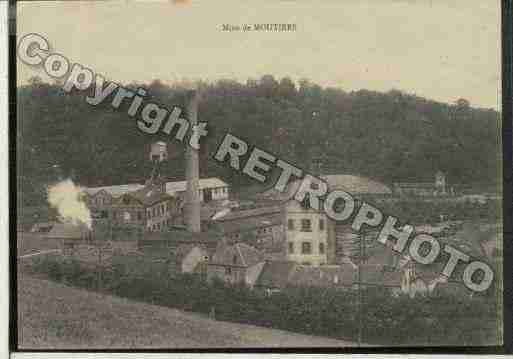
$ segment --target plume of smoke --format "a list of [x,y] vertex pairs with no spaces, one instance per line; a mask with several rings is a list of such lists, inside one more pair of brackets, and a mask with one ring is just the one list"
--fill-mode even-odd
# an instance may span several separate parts
[[80,187],[75,185],[71,179],[67,179],[50,186],[47,189],[48,196],[47,196],[49,204],[58,211],[59,215],[65,220],[71,221],[73,224],[77,225],[81,223],[86,225],[90,230],[92,226],[92,220],[91,213],[82,198],[81,189]]

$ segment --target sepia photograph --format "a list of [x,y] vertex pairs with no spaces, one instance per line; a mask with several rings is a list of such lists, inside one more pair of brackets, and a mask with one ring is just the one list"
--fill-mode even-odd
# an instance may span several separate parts
[[360,0],[265,0],[254,2],[231,0],[160,0],[52,1],[19,1],[15,3],[16,107],[14,150],[16,236],[13,240],[15,320],[14,341],[17,351],[118,350],[277,350],[289,348],[308,350],[379,348],[492,348],[504,345],[503,260],[503,168],[501,68],[501,1],[492,0]]

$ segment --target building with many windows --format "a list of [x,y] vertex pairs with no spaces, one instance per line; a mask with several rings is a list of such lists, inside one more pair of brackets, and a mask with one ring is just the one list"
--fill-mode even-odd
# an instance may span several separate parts
[[286,256],[287,260],[303,264],[318,265],[328,264],[328,232],[327,219],[326,215],[307,206],[306,203],[300,203],[291,199],[285,205],[286,243],[287,241]]
[[[324,212],[310,208],[308,198],[301,203],[292,199],[300,185],[299,181],[289,184],[285,197],[290,198],[284,202],[284,217],[286,245],[286,259],[298,263],[308,265],[338,264],[340,258],[350,254],[344,252],[344,248],[352,246],[355,239],[360,239],[359,235],[352,232],[350,225],[342,223],[336,223],[327,217]],[[358,198],[378,197],[387,196],[393,192],[385,185],[364,177],[349,175],[328,175],[319,177],[327,183],[329,191],[339,189],[347,192]]]

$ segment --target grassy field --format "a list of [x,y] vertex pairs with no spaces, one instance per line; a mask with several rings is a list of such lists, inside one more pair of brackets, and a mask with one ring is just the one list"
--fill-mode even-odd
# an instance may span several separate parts
[[133,301],[72,288],[52,282],[34,278],[21,274],[18,283],[18,341],[21,349],[97,349],[102,348],[117,349],[140,348],[197,348],[220,347],[341,347],[354,346],[354,343],[325,338],[309,336],[247,325],[215,321],[199,315]]

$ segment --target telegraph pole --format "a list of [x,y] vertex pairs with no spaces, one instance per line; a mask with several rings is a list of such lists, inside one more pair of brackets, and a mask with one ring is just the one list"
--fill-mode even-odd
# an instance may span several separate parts
[[358,266],[358,313],[359,318],[358,337],[358,344],[359,348],[362,344],[363,328],[363,321],[362,302],[363,298],[362,285],[362,265],[364,261],[365,251],[365,235],[363,232],[360,238],[359,253],[360,251],[360,260]]

